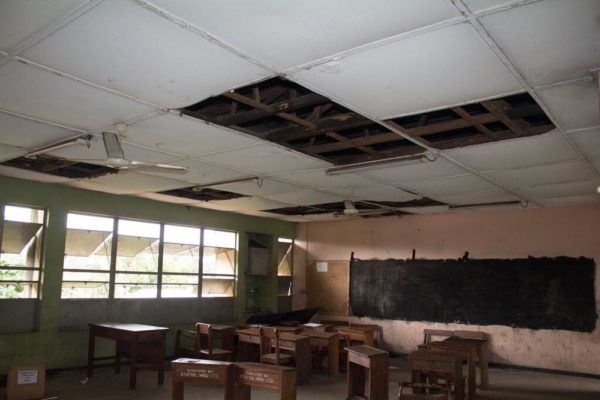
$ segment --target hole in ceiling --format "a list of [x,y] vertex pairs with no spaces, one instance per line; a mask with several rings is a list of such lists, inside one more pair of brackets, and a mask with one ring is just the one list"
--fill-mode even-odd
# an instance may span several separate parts
[[248,196],[232,192],[207,188],[200,188],[196,186],[159,192],[161,194],[201,201],[214,201],[227,200],[245,197],[249,197]]
[[57,176],[75,179],[86,178],[94,178],[110,174],[118,173],[118,170],[106,166],[77,162],[47,155],[40,155],[33,157],[20,157],[0,163],[4,165],[18,168],[47,174]]

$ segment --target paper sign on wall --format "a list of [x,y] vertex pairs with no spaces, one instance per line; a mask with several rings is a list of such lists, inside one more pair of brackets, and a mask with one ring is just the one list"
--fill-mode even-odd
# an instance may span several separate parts
[[328,270],[328,263],[324,261],[322,262],[317,262],[316,264],[316,268],[317,272],[327,272]]
[[38,381],[38,370],[20,370],[18,371],[17,380],[17,384],[19,385],[30,384],[36,384]]

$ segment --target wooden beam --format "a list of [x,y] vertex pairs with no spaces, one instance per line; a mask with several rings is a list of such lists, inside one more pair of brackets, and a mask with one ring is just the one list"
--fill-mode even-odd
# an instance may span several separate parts
[[473,116],[470,122],[462,118],[449,121],[436,123],[413,128],[405,128],[393,121],[386,121],[393,124],[404,131],[412,137],[420,137],[436,133],[440,133],[472,126],[472,124],[476,124],[480,125],[498,121],[499,118],[491,113]]
[[481,133],[489,138],[490,140],[495,141],[496,137],[485,125],[476,122],[470,114],[460,107],[453,107],[450,109],[462,118],[468,122],[474,127]]
[[521,123],[517,120],[513,120],[509,118],[506,114],[504,110],[504,102],[500,100],[481,101],[482,105],[500,121],[505,125],[518,136],[525,136],[524,129]]
[[392,132],[385,132],[380,134],[375,134],[370,136],[353,139],[350,140],[350,143],[344,142],[331,143],[306,147],[299,150],[318,154],[342,150],[358,146],[369,146],[377,144],[406,140],[399,135]]
[[281,142],[285,142],[316,136],[333,130],[338,131],[346,129],[361,127],[375,124],[374,122],[354,113],[346,113],[324,118],[318,120],[310,121],[317,125],[315,129],[309,130],[297,127],[290,127],[282,128],[268,132],[265,136],[270,140]]

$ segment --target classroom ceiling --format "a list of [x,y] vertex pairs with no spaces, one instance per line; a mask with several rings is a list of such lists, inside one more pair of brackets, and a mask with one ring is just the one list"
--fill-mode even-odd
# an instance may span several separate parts
[[[600,203],[600,108],[598,104],[598,74],[600,67],[600,3],[596,0],[375,0],[288,1],[156,0],[7,0],[0,2],[0,174],[118,194],[138,196],[174,203],[294,221],[313,221],[375,216],[470,211],[491,207],[543,207]],[[158,170],[113,170],[91,160],[106,159],[102,131],[117,132],[120,122],[128,125],[121,142],[126,159],[187,167],[185,174]],[[80,143],[32,156],[28,154],[62,140],[82,136]]]

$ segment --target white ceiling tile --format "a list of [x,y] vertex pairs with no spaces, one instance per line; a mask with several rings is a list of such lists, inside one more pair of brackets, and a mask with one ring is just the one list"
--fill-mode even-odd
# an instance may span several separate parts
[[168,113],[152,118],[143,120],[128,126],[127,137],[132,142],[151,147],[188,156],[220,151],[248,146],[260,142],[258,140],[226,128],[203,122],[193,118]]
[[501,189],[491,189],[487,190],[466,193],[443,195],[436,195],[434,199],[451,205],[475,205],[500,202],[516,201],[520,200],[517,197]]
[[0,141],[9,144],[26,148],[30,150],[64,139],[80,135],[81,133],[68,130],[3,113],[0,113]]
[[81,0],[57,0],[49,1],[27,0],[2,0],[0,3],[0,49],[8,50],[29,36],[46,26],[53,21],[58,19],[85,1]]
[[472,12],[476,12],[494,7],[495,7],[514,2],[514,0],[462,0]]
[[559,119],[563,126],[566,130],[590,127],[600,125],[600,116],[598,100],[598,90],[597,83],[591,82],[581,82],[570,85],[545,88],[547,89],[538,90],[538,93],[544,103],[549,107],[551,112]]
[[203,157],[201,159],[225,166],[259,174],[275,174],[296,171],[306,169],[323,168],[329,166],[327,162],[298,153],[279,146],[268,144],[255,146],[240,150],[229,151]]
[[296,183],[308,187],[316,189],[324,189],[341,188],[349,190],[353,188],[373,185],[374,181],[367,179],[356,174],[334,175],[327,175],[325,170],[314,170],[310,171],[300,171],[287,175],[278,176],[278,178],[286,181]]
[[552,184],[530,186],[530,187],[519,188],[517,192],[535,200],[538,199],[558,197],[576,196],[583,195],[591,195],[596,194],[596,189],[598,185],[598,180],[586,180],[588,181],[567,182]]
[[0,166],[0,175],[22,179],[32,180],[41,182],[52,183],[61,183],[70,181],[70,179],[68,178],[46,174],[41,173],[33,171],[1,165]]
[[458,175],[466,172],[464,169],[439,157],[435,162],[427,162],[415,164],[393,166],[365,172],[361,173],[362,175],[392,183],[402,182],[406,180],[419,179],[435,178],[447,176]]
[[276,181],[269,179],[259,179],[261,180],[256,180],[240,182],[215,186],[211,187],[218,190],[223,190],[246,195],[251,196],[260,196],[295,191],[301,189],[300,187],[286,183]]
[[434,0],[381,0],[375,5],[359,0],[340,0],[328,1],[310,0],[299,2],[281,2],[277,0],[250,2],[243,0],[228,1],[154,0],[152,2],[172,13],[205,29],[217,37],[259,59],[281,70],[367,43],[458,16],[458,10],[449,2]]
[[192,199],[174,196],[159,193],[149,192],[147,193],[140,193],[136,196],[153,200],[171,203],[176,204],[191,205],[195,203],[196,201]]
[[271,73],[211,43],[199,36],[174,24],[144,8],[127,1],[106,1],[26,52],[24,56],[43,64],[108,87],[113,88],[169,108],[177,108],[189,105],[208,97],[250,82],[267,77]]
[[151,112],[151,108],[124,98],[33,67],[22,63],[13,61],[0,68],[0,107],[12,111],[50,121],[78,128],[91,129],[127,120]]
[[495,186],[483,179],[473,174],[464,174],[450,177],[426,179],[422,179],[402,182],[402,187],[408,190],[414,191],[429,197],[433,197],[441,195],[447,195],[495,189]]
[[104,191],[117,194],[134,194],[155,191],[164,191],[178,188],[185,187],[187,183],[176,180],[133,172],[123,171],[116,174],[110,174],[91,179],[84,179],[76,181],[72,181],[69,185],[86,189]]
[[244,198],[239,198],[235,199],[209,202],[214,205],[218,205],[219,209],[234,211],[253,211],[266,210],[289,207],[292,205],[266,198],[258,197],[246,197]]
[[549,184],[561,183],[586,180],[594,178],[594,174],[584,162],[577,161],[569,163],[547,165],[530,167],[501,171],[490,172],[486,174],[504,187],[513,188]]
[[307,84],[379,118],[412,113],[496,96],[521,90],[517,82],[469,24],[459,24],[395,42],[354,54],[323,66],[319,66],[293,74],[291,78]]
[[558,131],[553,131],[546,134],[478,145],[455,149],[447,151],[448,155],[465,164],[479,171],[501,170],[577,160],[577,156],[563,136]]
[[573,132],[569,133],[570,138],[573,140],[583,154],[588,157],[593,158],[600,157],[600,127],[596,127],[588,130]]
[[[235,171],[219,166],[211,165],[211,164],[192,159],[187,159],[168,163],[170,164],[188,167],[188,171],[183,174],[178,174],[176,179],[197,185],[203,185],[242,178],[249,177],[250,175],[237,171]],[[152,175],[168,177],[173,175],[173,173],[153,171],[147,173]]]
[[290,204],[302,206],[336,202],[342,201],[343,197],[336,196],[325,193],[312,190],[301,190],[297,191],[264,196],[267,197],[266,198],[277,201]]
[[2,143],[0,143],[0,162],[13,159],[21,156],[27,153],[27,149],[20,147]]
[[544,206],[569,206],[589,204],[596,204],[600,203],[600,195],[596,194],[586,195],[580,195],[572,196],[558,197],[543,199],[537,201]]
[[579,78],[588,74],[590,69],[600,66],[600,23],[600,2],[593,0],[566,1],[562,0],[548,0],[536,2],[484,17],[481,22],[530,84],[537,85]]

